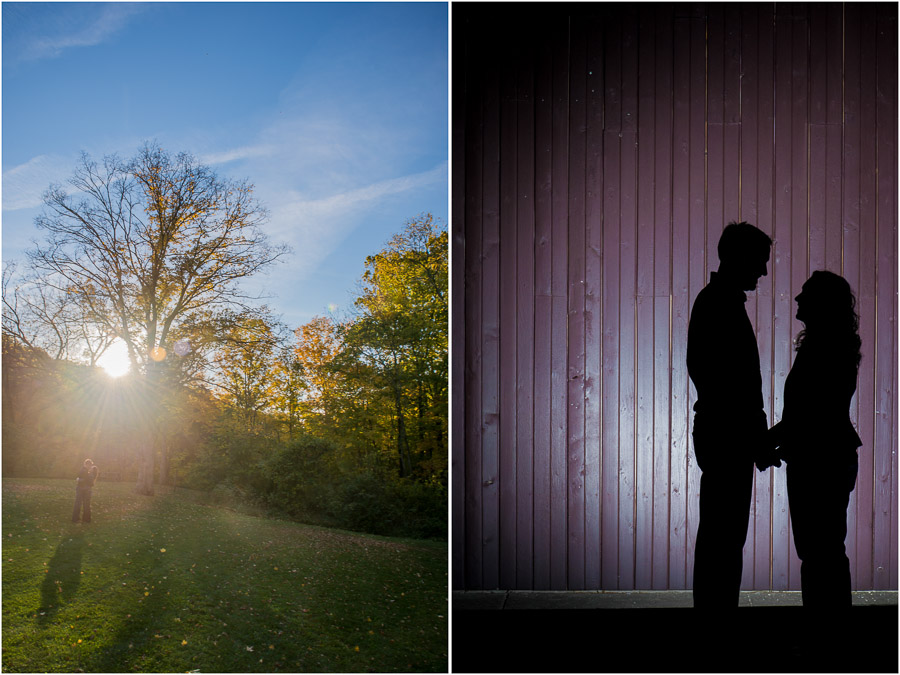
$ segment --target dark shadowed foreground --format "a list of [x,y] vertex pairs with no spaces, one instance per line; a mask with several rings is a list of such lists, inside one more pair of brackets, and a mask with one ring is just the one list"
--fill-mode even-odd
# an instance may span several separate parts
[[[605,609],[571,609],[588,603],[555,602],[555,609],[512,609],[516,604],[508,602],[505,609],[462,609],[489,604],[454,601],[452,660],[453,672],[506,672],[529,673],[578,672],[643,673],[815,672],[819,673],[898,672],[898,611],[894,592],[892,604],[856,605],[840,616],[804,610],[803,606],[750,606],[704,615],[682,602],[642,602],[638,609],[630,603],[605,603]],[[535,607],[540,605],[534,600],[517,606]]]

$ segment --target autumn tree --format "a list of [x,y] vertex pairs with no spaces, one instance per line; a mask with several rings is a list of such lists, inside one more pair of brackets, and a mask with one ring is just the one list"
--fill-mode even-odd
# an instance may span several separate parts
[[294,331],[297,341],[294,354],[304,390],[303,405],[303,416],[315,425],[322,426],[326,421],[335,417],[334,403],[341,372],[334,367],[334,360],[340,354],[342,346],[338,324],[332,318],[319,316],[314,318]]
[[371,398],[373,406],[380,400],[390,409],[391,437],[399,475],[404,477],[419,473],[440,481],[446,468],[447,423],[448,233],[427,214],[407,222],[404,231],[394,236],[379,254],[367,257],[361,296],[356,300],[357,316],[344,328],[343,339],[346,351],[351,351],[364,368],[345,369],[349,377],[358,372],[373,388]]
[[31,266],[52,288],[75,299],[88,319],[102,334],[115,336],[126,344],[133,371],[145,377],[144,431],[138,452],[141,460],[136,489],[141,494],[153,494],[154,459],[159,443],[159,389],[165,360],[182,358],[173,340],[182,324],[200,325],[223,310],[242,310],[250,307],[253,299],[244,292],[239,283],[274,262],[286,252],[286,247],[269,243],[261,228],[268,214],[254,196],[251,184],[221,177],[187,153],[173,155],[154,144],[147,144],[129,161],[111,155],[98,164],[85,153],[68,183],[72,191],[55,184],[44,194],[44,211],[35,222],[46,234],[46,240],[29,252]]
[[257,429],[262,415],[274,407],[279,381],[272,375],[276,367],[279,341],[273,319],[262,313],[242,317],[234,322],[223,336],[213,359],[215,367],[214,376],[217,389],[222,392],[224,401],[237,416],[245,431]]
[[273,405],[277,416],[282,422],[286,432],[286,440],[291,443],[300,429],[301,415],[301,402],[306,386],[302,374],[301,364],[297,359],[295,354],[296,348],[289,343],[283,341],[278,347],[274,366],[271,372],[275,387]]

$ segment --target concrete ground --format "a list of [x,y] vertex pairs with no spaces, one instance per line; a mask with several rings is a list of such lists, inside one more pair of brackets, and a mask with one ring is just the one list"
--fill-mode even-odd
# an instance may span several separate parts
[[[655,608],[692,608],[691,590],[677,591],[454,591],[452,595],[453,610],[506,610],[525,609],[531,610],[576,609]],[[740,601],[740,607],[777,607],[802,606],[800,591],[742,591]],[[858,591],[853,593],[853,606],[898,606],[898,591]]]
[[898,592],[855,592],[851,609],[838,612],[809,611],[803,607],[799,592],[743,591],[739,609],[702,613],[692,607],[691,591],[584,591],[578,592],[534,591],[472,591],[452,593],[451,670],[460,673],[845,673],[898,673]]

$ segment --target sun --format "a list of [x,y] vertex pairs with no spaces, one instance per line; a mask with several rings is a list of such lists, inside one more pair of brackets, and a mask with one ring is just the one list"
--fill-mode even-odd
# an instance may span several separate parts
[[128,373],[130,369],[130,362],[126,345],[120,340],[115,340],[97,361],[98,365],[101,366],[108,375],[113,378],[118,378]]

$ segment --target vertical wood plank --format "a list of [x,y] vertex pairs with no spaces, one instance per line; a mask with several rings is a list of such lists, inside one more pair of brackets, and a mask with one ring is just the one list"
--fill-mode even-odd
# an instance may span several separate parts
[[620,280],[619,311],[621,336],[619,346],[619,521],[619,583],[622,588],[633,588],[635,567],[636,455],[636,327],[637,179],[637,131],[636,127],[638,94],[637,68],[637,16],[634,8],[628,8],[622,15],[622,104],[623,126],[621,141],[620,184],[621,193],[620,204],[621,229],[620,234]]
[[603,19],[593,18],[587,22],[587,68],[586,173],[585,219],[586,223],[585,298],[585,587],[590,588],[601,588],[601,553],[602,455],[603,450],[601,426],[603,417],[602,402],[603,363],[602,358],[603,343],[602,320],[605,264],[603,244],[604,224],[603,201],[603,39]]
[[618,386],[620,369],[619,353],[620,343],[619,291],[620,283],[620,232],[621,226],[620,205],[621,101],[621,33],[618,25],[611,21],[604,24],[604,117],[605,123],[603,165],[603,261],[604,265],[602,315],[603,350],[602,355],[602,423],[601,428],[603,453],[601,459],[602,483],[601,530],[601,583],[603,589],[619,589],[618,543],[620,522],[619,515],[619,415],[620,403]]
[[653,309],[654,285],[654,213],[655,95],[654,79],[655,34],[652,8],[639,10],[637,44],[637,69],[638,97],[637,124],[638,128],[636,206],[637,223],[636,234],[636,302],[635,331],[636,354],[635,521],[635,587],[646,589],[651,587],[653,552],[653,501],[654,437],[653,428],[654,406],[653,385],[654,345],[653,334],[654,322]]
[[552,138],[552,103],[553,97],[550,44],[543,42],[537,48],[537,61],[535,65],[534,102],[534,282],[535,289],[534,314],[534,537],[533,588],[543,591],[550,588],[550,416],[550,371],[551,271],[551,231],[552,209],[550,198],[552,186],[551,142]]
[[484,589],[499,588],[500,508],[499,404],[500,326],[499,298],[500,288],[500,126],[499,67],[496,59],[492,59],[485,67],[482,220],[482,331],[481,336],[482,372],[481,411],[482,441],[482,512],[483,522],[482,543],[483,551],[482,570]]
[[568,250],[568,298],[567,389],[568,501],[568,588],[576,590],[584,589],[585,561],[585,487],[584,482],[585,460],[584,415],[585,339],[585,176],[586,78],[586,38],[583,22],[570,26],[569,116]]
[[707,134],[706,200],[707,210],[706,214],[707,266],[710,272],[718,267],[717,245],[726,221],[725,205],[724,108],[724,75],[725,47],[724,4],[712,3],[706,7],[708,14],[707,37]]
[[[725,5],[723,59],[723,214],[721,225],[722,229],[728,222],[739,220],[741,195],[741,102],[742,67],[741,58],[741,16],[738,3]],[[715,236],[721,236],[720,228]]]
[[465,323],[468,328],[465,337],[465,508],[466,530],[465,580],[468,588],[483,589],[482,560],[482,464],[481,441],[481,325],[482,286],[481,263],[482,215],[482,159],[483,149],[482,84],[479,70],[470,67],[466,87],[473,94],[466,97],[466,146],[465,179],[466,183],[465,230],[466,241],[464,286],[466,290]]
[[670,399],[672,379],[672,339],[670,331],[672,298],[672,127],[673,123],[672,76],[673,19],[671,7],[657,9],[653,29],[655,69],[654,96],[655,147],[654,160],[654,238],[653,307],[654,319],[653,332],[654,352],[653,375],[654,379],[653,394],[654,459],[652,488],[653,492],[653,548],[651,589],[668,589],[669,569],[669,518],[672,495],[670,482],[672,435],[672,403]]
[[535,295],[534,349],[535,359],[534,409],[534,473],[535,479],[533,588],[540,590],[551,588],[551,453],[550,397],[551,385],[552,258],[551,253],[552,211],[552,52],[550,43],[544,42],[539,45],[535,76]]
[[813,7],[809,13],[809,87],[809,122],[813,125],[824,125],[828,120],[828,72],[829,66],[828,57],[828,45],[825,39],[827,32],[827,15],[823,5]]
[[[898,289],[898,276],[892,273],[893,291],[891,306],[893,314],[891,324],[892,334],[891,341],[893,346],[892,389],[891,407],[889,412],[891,428],[891,504],[889,512],[892,516],[890,531],[890,538],[887,544],[888,557],[885,561],[889,572],[885,575],[887,588],[896,589],[898,584],[898,563],[897,559],[898,543],[898,476],[898,436],[900,436],[900,420],[898,420],[898,372],[900,368],[897,363],[898,345],[897,307]],[[885,204],[890,210],[882,211],[892,224],[892,264],[896,269],[898,245],[898,182],[897,178],[898,152],[897,125],[891,122],[889,129],[892,144],[889,153],[891,179],[888,183],[892,194],[884,196],[891,204]],[[891,58],[896,64],[898,44],[897,7],[886,6],[880,8],[884,17],[886,48],[889,64]],[[888,120],[896,120],[898,113],[898,74],[895,68],[892,72],[888,67],[886,84],[890,109]]]
[[843,150],[842,131],[843,116],[842,111],[844,90],[843,55],[844,44],[843,35],[843,7],[838,4],[823,5],[823,11],[827,12],[826,29],[822,39],[826,44],[827,71],[826,162],[826,178],[827,184],[825,230],[825,268],[839,274],[842,267],[842,225],[840,217],[842,210],[842,154]]
[[[874,551],[876,472],[876,459],[879,449],[876,444],[876,375],[878,367],[876,305],[876,266],[871,263],[861,266],[858,300],[863,359],[860,369],[857,393],[860,405],[860,423],[859,432],[864,446],[860,449],[861,471],[857,484],[859,510],[869,512],[870,534],[866,541],[857,544],[857,551],[862,545],[869,549],[871,569],[865,572],[871,579],[874,588],[877,562]],[[865,131],[860,140],[860,259],[870,261],[877,260],[877,208],[876,195],[877,137],[868,130],[875,129],[877,124],[876,100],[870,96],[863,96],[860,109],[861,128]],[[870,92],[876,89],[876,70],[870,66],[876,59],[877,30],[874,7],[861,6],[860,31],[861,90]]]
[[876,364],[875,485],[874,532],[875,548],[873,555],[875,564],[874,583],[876,589],[889,589],[891,564],[896,558],[896,549],[891,550],[892,531],[896,526],[896,513],[891,510],[894,463],[896,404],[893,386],[897,368],[895,347],[896,315],[896,205],[894,198],[897,177],[896,168],[896,79],[897,75],[896,10],[891,14],[879,7],[877,11],[876,62],[876,84],[879,94],[876,106],[877,168],[876,198],[877,202]]
[[535,208],[535,128],[534,49],[525,49],[521,58],[517,79],[517,179],[516,242],[517,246],[516,335],[516,436],[517,440],[516,535],[516,588],[531,589],[534,585],[534,530],[535,512],[534,467],[535,445],[534,439],[535,419],[534,413],[535,375],[538,364],[535,358]]
[[499,475],[500,527],[499,532],[500,588],[513,588],[517,578],[516,563],[517,451],[517,366],[516,362],[517,330],[517,220],[517,140],[516,65],[513,61],[501,63],[499,88],[500,98],[500,184],[499,297],[499,448],[500,454]]
[[567,16],[553,23],[551,31],[553,49],[552,158],[552,190],[551,194],[552,226],[551,377],[551,461],[552,465],[551,500],[551,588],[565,590],[567,582],[567,436],[566,432],[567,416],[566,379],[567,357],[567,269],[568,247],[567,235],[568,221],[568,129],[569,43],[569,22]]
[[690,227],[690,112],[691,108],[690,87],[690,41],[692,20],[676,15],[673,22],[673,73],[672,210],[672,346],[671,403],[672,407],[670,484],[671,488],[671,505],[669,521],[669,589],[687,589],[688,465],[692,455],[690,435],[690,386],[686,368],[686,343],[691,302],[689,265],[690,261],[689,237]]
[[[808,216],[808,232],[797,230],[794,234],[794,245],[799,246],[801,237],[806,240],[805,244],[808,250],[808,266],[809,272],[825,268],[825,252],[826,194],[828,189],[826,167],[827,149],[826,145],[827,129],[825,124],[810,124],[808,129],[809,137],[809,193]],[[808,273],[798,270],[793,281],[801,283],[800,276],[808,277]],[[824,107],[824,89],[821,100]],[[811,96],[811,100],[816,100],[817,96]],[[795,291],[799,290],[795,285]]]

